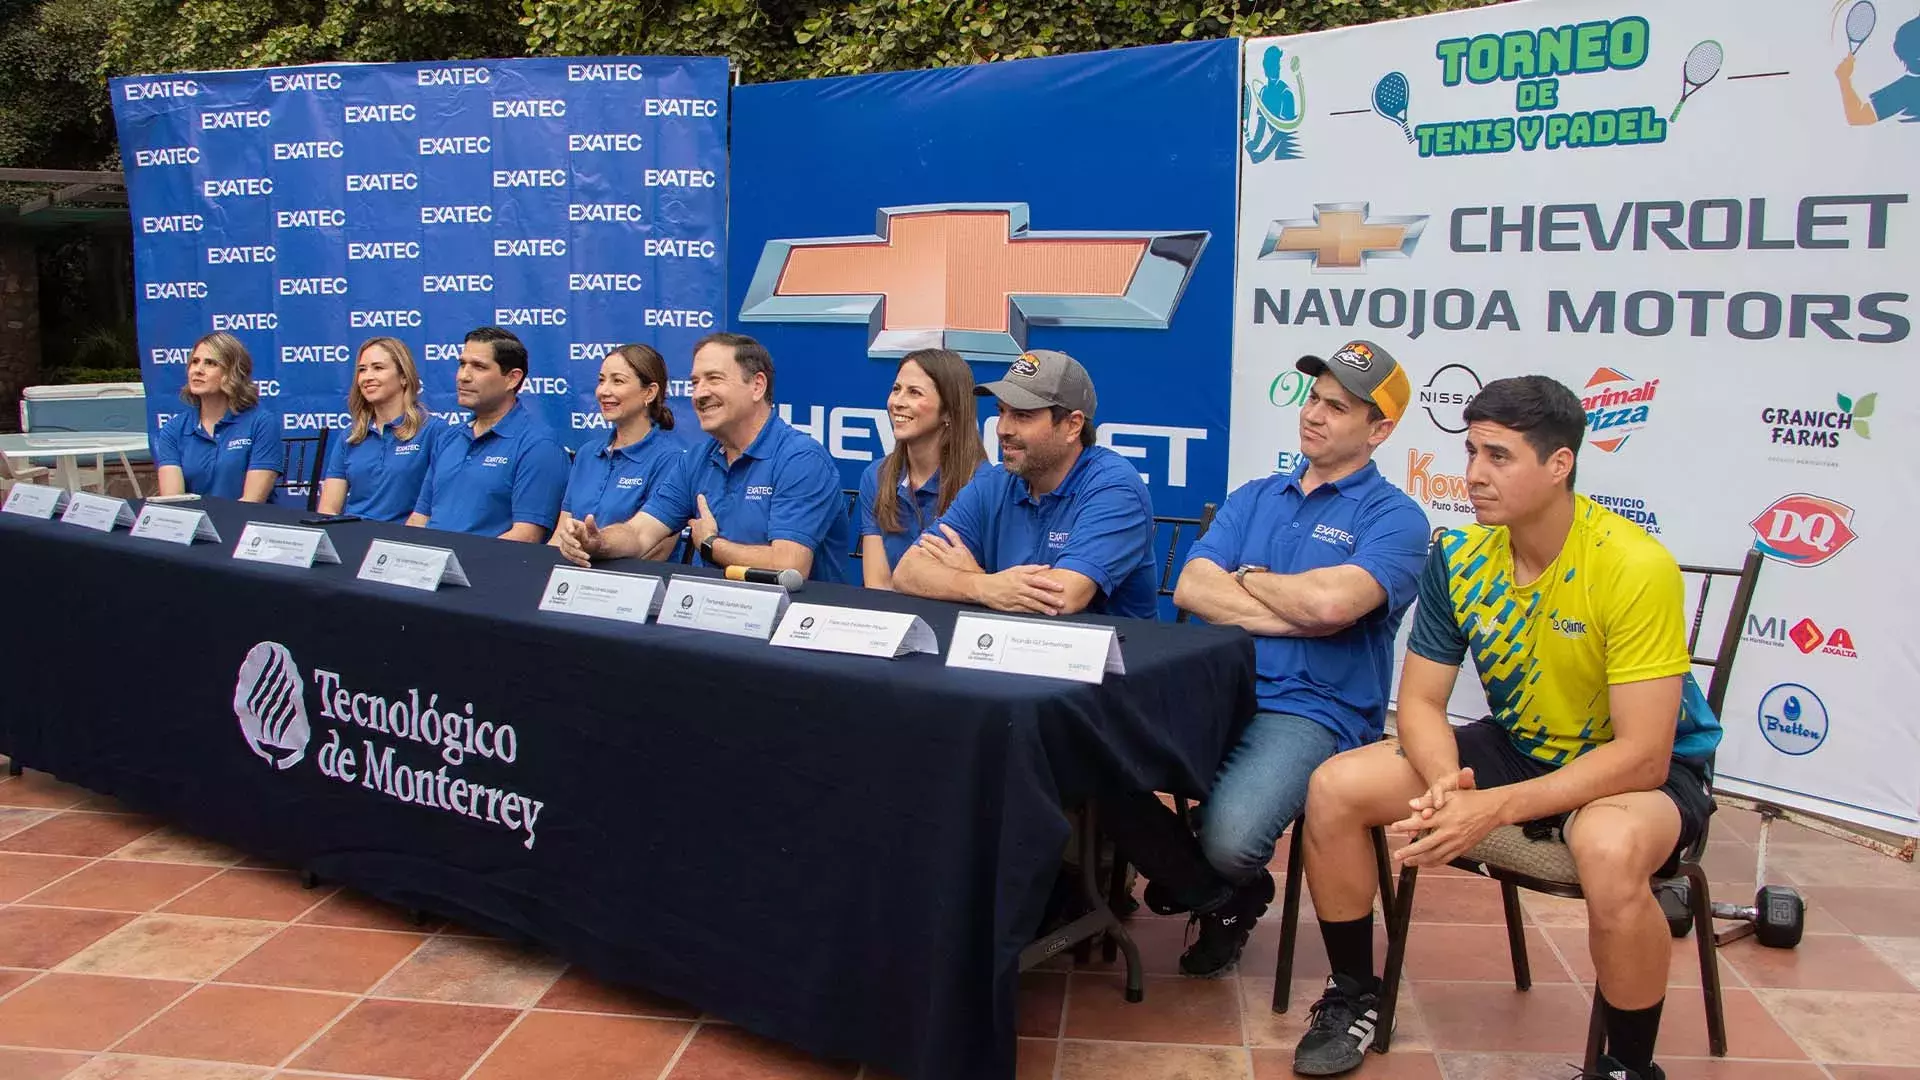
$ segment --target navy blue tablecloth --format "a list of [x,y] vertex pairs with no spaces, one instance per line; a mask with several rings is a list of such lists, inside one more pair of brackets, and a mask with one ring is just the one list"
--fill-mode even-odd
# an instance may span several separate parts
[[[1252,710],[1252,640],[1238,630],[1121,620],[1128,673],[1098,686],[946,668],[942,660],[959,607],[866,590],[809,584],[800,600],[919,613],[939,636],[942,655],[883,660],[785,649],[727,636],[536,611],[555,550],[365,522],[329,526],[343,564],[300,569],[234,561],[229,554],[246,521],[294,523],[299,511],[203,500],[224,541],[182,546],[0,514],[0,565],[7,568],[0,749],[25,763],[246,851],[498,934],[540,942],[604,977],[668,995],[815,1054],[865,1061],[918,1080],[1012,1077],[1017,954],[1034,934],[1070,828],[1062,808],[1099,793],[1146,789],[1202,794],[1225,745]],[[354,578],[375,537],[454,548],[474,586],[427,593]],[[240,714],[280,717],[280,749],[250,737]],[[704,571],[635,562],[611,567],[665,574]],[[303,712],[310,738],[298,744],[294,712]]]

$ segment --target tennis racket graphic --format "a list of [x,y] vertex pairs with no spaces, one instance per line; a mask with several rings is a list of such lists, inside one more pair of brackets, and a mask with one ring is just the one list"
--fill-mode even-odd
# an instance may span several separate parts
[[1415,139],[1408,123],[1408,111],[1410,95],[1410,82],[1404,74],[1396,71],[1387,73],[1378,80],[1373,88],[1372,99],[1373,110],[1379,115],[1397,124],[1411,143]]
[[1673,122],[1687,99],[1694,93],[1709,83],[1720,73],[1724,60],[1724,52],[1720,43],[1712,40],[1705,40],[1695,45],[1686,58],[1683,70],[1683,89],[1680,99],[1668,119]]
[[1858,0],[1848,11],[1845,21],[1845,29],[1849,44],[1849,54],[1854,56],[1871,35],[1877,23],[1877,11],[1874,4],[1867,0]]

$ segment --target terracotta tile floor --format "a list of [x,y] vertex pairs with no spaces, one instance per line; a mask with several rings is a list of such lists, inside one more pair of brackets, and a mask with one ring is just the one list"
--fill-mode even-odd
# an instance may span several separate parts
[[[810,1059],[672,1001],[599,984],[554,959],[434,922],[418,926],[375,901],[329,887],[305,891],[293,876],[121,810],[114,803],[33,773],[0,781],[0,1080],[269,1080],[280,1077],[427,1080],[636,1080],[885,1079],[878,1069]],[[1676,942],[1660,1058],[1672,1080],[1920,1080],[1920,869],[1790,825],[1774,831],[1772,881],[1799,886],[1810,901],[1808,937],[1791,953],[1738,942],[1720,956],[1733,1053],[1721,1062],[1708,1058],[1694,941]],[[1291,1052],[1327,966],[1306,905],[1290,1013],[1270,1013],[1278,908],[1260,927],[1236,977],[1207,983],[1176,975],[1185,921],[1138,915],[1133,923],[1149,972],[1146,1002],[1124,1004],[1118,967],[1097,962],[1076,969],[1066,957],[1023,980],[1018,1080],[1280,1080],[1291,1075]],[[1378,1080],[1498,1080],[1568,1076],[1582,1043],[1593,980],[1581,904],[1526,896],[1534,990],[1512,989],[1495,886],[1445,871],[1423,875],[1394,1052],[1371,1057],[1357,1076]],[[1706,862],[1720,898],[1744,901],[1752,890],[1756,818],[1723,809]]]

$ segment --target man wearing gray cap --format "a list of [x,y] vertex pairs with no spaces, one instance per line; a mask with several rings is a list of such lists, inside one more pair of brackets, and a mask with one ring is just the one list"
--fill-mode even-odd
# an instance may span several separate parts
[[976,394],[998,398],[1000,466],[978,473],[935,526],[904,554],[894,572],[895,590],[930,598],[978,604],[1004,611],[1057,615],[1084,611],[1139,618],[1156,616],[1157,586],[1152,557],[1153,524],[1150,496],[1136,469],[1113,450],[1095,445],[1096,392],[1084,367],[1065,353],[1035,349],[1014,360],[1003,379],[976,388]]

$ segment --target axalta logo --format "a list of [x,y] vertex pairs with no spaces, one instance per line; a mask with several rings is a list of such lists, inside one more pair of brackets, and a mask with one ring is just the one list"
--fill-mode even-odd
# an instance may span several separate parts
[[1818,566],[1832,559],[1848,546],[1858,535],[1851,524],[1854,513],[1853,508],[1832,499],[1805,493],[1794,493],[1777,500],[1750,523],[1756,538],[1756,546],[1767,558],[1801,567]]
[[1782,683],[1774,686],[1763,695],[1758,710],[1758,722],[1764,738],[1777,750],[1791,756],[1803,756],[1817,750],[1827,737],[1830,721],[1827,709],[1816,693],[1806,686],[1793,683]]
[[239,670],[233,702],[235,714],[249,749],[280,771],[291,767],[304,758],[312,733],[304,703],[302,676],[288,650],[277,642],[259,642],[248,652]]
[[955,203],[882,208],[873,235],[771,240],[764,247],[739,315],[743,322],[848,323],[869,326],[869,357],[892,358],[922,347],[947,347],[976,360],[1007,362],[1026,352],[1029,325],[1166,330],[1209,237],[1209,232],[1043,232],[1030,229],[1026,203]]
[[1825,655],[1857,660],[1858,656],[1851,632],[1843,627],[1836,627],[1829,633],[1810,618],[1803,618],[1791,624],[1787,618],[1773,615],[1763,616],[1749,613],[1742,640],[1751,643],[1783,648],[1790,644],[1804,655]]
[[1590,445],[1603,452],[1614,453],[1633,435],[1648,426],[1652,404],[1658,392],[1659,379],[1641,382],[1614,368],[1599,368],[1589,379],[1583,391],[1582,404],[1586,414]]
[[1408,465],[1405,489],[1414,498],[1434,510],[1470,514],[1474,513],[1465,476],[1434,471],[1435,453],[1409,449],[1407,455]]

